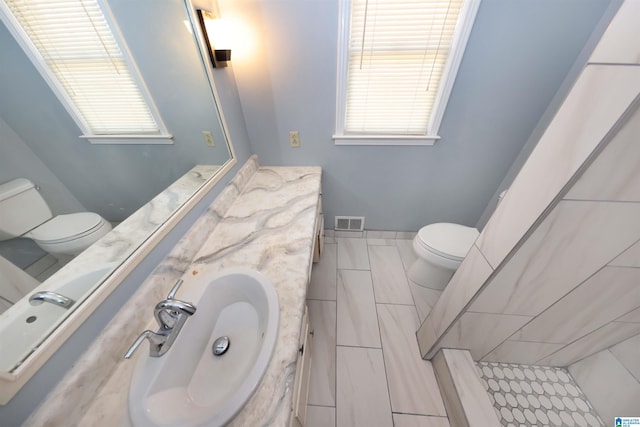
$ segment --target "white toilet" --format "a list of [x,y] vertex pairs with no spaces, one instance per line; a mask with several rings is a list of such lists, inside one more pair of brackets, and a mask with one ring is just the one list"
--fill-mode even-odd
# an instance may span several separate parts
[[[451,223],[434,223],[421,228],[413,241],[413,248],[417,258],[408,269],[408,276],[414,282],[422,286],[439,290],[444,289],[455,272],[460,265],[479,235],[479,231],[475,228]],[[503,190],[498,197],[497,204],[501,203],[508,190]]]
[[0,185],[0,241],[16,238],[25,238],[32,239],[40,248],[54,256],[63,264],[68,262],[111,230],[111,224],[96,213],[85,212],[53,216],[49,207],[32,182],[22,177]]
[[450,279],[459,266],[477,238],[479,234],[478,230],[474,228],[452,223],[434,223],[421,228],[413,240],[413,248],[417,258],[408,269],[408,276],[413,282],[428,288],[440,290],[444,289]]

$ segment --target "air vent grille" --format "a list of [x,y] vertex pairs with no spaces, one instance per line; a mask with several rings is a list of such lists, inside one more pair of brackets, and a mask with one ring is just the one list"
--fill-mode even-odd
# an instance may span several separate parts
[[342,231],[363,231],[365,218],[363,217],[341,216],[335,216],[335,230]]

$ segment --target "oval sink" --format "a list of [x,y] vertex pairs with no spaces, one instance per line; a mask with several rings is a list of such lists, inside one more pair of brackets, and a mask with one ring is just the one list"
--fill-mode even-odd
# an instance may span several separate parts
[[274,350],[278,331],[279,317],[278,296],[272,284],[264,275],[249,269],[230,269],[211,277],[203,276],[178,298],[192,303],[197,307],[196,313],[187,320],[174,343],[167,353],[160,357],[149,357],[145,347],[136,364],[129,391],[129,414],[134,427],[159,426],[221,426],[235,416],[253,393],[264,375]]

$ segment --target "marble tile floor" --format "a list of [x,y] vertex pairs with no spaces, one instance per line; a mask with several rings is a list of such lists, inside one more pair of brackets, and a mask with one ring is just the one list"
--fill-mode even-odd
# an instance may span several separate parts
[[415,332],[437,300],[441,292],[421,287],[407,279],[406,272],[414,258],[411,242],[412,235],[364,232],[356,234],[338,234],[325,239],[325,251],[319,263],[314,265],[307,301],[312,327],[315,331],[306,426],[311,427],[450,427],[431,362],[420,359]]
[[567,370],[561,368],[489,362],[478,362],[476,365],[482,381],[502,425],[506,427],[525,426],[538,426],[600,427],[605,425]]

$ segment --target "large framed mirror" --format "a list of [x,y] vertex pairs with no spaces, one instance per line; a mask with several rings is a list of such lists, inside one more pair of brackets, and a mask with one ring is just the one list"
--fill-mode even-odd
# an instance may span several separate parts
[[[60,259],[45,251],[26,235],[0,241],[0,390],[0,404],[4,404],[28,379],[136,265],[236,162],[214,83],[212,71],[191,0],[100,0],[101,5],[122,35],[149,92],[172,138],[172,145],[135,144],[93,145],[79,137],[80,131],[5,25],[0,23],[0,96],[0,186],[20,179],[33,183],[33,189],[49,207],[53,217],[81,212],[96,213],[113,226],[113,230],[71,259]],[[72,300],[67,306],[49,298],[34,298],[44,292],[52,292]],[[19,212],[3,211],[0,207],[0,229],[8,214],[25,215]]]

